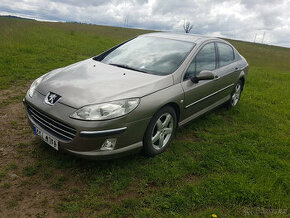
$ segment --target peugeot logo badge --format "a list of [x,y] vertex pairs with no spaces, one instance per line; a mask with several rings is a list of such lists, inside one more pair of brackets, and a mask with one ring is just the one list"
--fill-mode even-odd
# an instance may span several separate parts
[[45,103],[49,105],[54,105],[61,97],[61,96],[55,93],[51,92],[50,92],[46,95],[45,99]]

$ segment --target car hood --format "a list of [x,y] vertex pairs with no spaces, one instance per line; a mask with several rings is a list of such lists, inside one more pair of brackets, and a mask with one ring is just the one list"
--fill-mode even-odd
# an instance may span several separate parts
[[53,92],[61,96],[59,102],[75,108],[79,108],[85,105],[93,104],[129,98],[141,97],[173,85],[173,79],[171,75],[163,76],[153,75],[121,68],[96,61],[92,59],[87,59],[89,60],[82,61],[69,66],[52,71],[46,75],[36,89],[36,90],[45,96],[49,92]]

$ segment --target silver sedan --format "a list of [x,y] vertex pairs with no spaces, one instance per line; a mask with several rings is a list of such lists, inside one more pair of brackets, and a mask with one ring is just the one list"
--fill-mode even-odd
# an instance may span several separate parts
[[142,150],[150,157],[162,153],[169,146],[177,127],[185,124],[197,117],[222,104],[233,107],[238,104],[245,82],[248,70],[248,63],[231,44],[221,39],[197,35],[164,33],[152,33],[139,36],[116,46],[95,57],[50,72],[35,80],[28,91],[23,101],[27,111],[29,122],[35,134],[39,136],[47,143],[57,150],[62,150],[81,157],[96,159],[107,159]]

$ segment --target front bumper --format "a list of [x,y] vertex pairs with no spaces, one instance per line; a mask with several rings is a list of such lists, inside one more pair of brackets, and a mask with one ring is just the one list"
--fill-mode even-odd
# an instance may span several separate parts
[[70,153],[76,156],[81,157],[88,159],[98,159],[103,160],[108,159],[112,159],[128,155],[140,151],[143,145],[142,142],[142,141],[125,147],[110,151],[99,151],[101,150],[82,152],[74,151],[70,150],[66,150],[66,152]]
[[[143,145],[143,137],[146,129],[150,121],[150,117],[144,119],[140,119],[136,121],[128,121],[127,116],[106,121],[84,121],[72,119],[69,117],[76,109],[60,103],[56,103],[53,107],[44,103],[44,98],[45,96],[35,91],[33,98],[27,96],[23,101],[27,111],[29,123],[31,127],[36,126],[42,129],[50,134],[59,141],[59,149],[72,154],[78,156],[90,159],[110,159],[115,158],[140,151]],[[59,126],[51,125],[44,125],[44,122],[40,123],[39,116],[47,117],[54,120],[56,124],[67,126],[66,128],[71,128],[75,130],[75,136],[70,139],[64,138],[57,134],[49,128],[59,128]],[[105,139],[114,138],[118,140],[114,150],[106,151],[101,150],[101,147],[105,141]],[[29,110],[30,106],[37,110],[41,114],[34,114],[38,117],[35,117]]]

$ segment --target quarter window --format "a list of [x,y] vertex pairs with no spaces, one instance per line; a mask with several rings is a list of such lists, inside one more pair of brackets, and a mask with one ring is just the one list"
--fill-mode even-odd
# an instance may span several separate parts
[[233,62],[234,60],[234,52],[231,46],[228,45],[224,43],[217,43],[217,45],[219,53],[219,66],[221,67],[229,64]]
[[199,74],[201,71],[206,70],[214,70],[216,67],[216,56],[214,43],[208,43],[201,49],[193,60],[189,67],[185,76],[185,78],[190,78],[195,76]]

